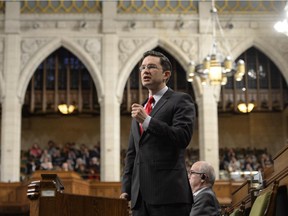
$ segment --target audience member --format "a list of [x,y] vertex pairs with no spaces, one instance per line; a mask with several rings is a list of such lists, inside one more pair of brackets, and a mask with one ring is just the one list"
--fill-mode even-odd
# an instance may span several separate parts
[[80,164],[75,169],[75,170],[78,174],[79,172],[79,174],[83,179],[87,179],[88,177],[88,171],[84,163]]
[[84,144],[81,144],[80,149],[80,156],[78,157],[82,158],[83,162],[86,166],[88,166],[90,162],[90,159],[91,157],[89,148]]
[[213,167],[208,163],[204,161],[199,161],[194,163],[191,168],[189,172],[189,179],[194,198],[194,202],[191,209],[190,216],[198,216],[203,215],[216,216],[220,216],[221,210],[219,203],[214,192],[212,188],[214,184],[215,180],[215,172]]
[[91,157],[95,157],[100,158],[100,142],[96,142],[98,143],[94,145],[92,150],[90,152]]
[[252,158],[252,157],[253,156],[250,155],[246,156],[243,169],[246,171],[253,171],[254,169],[254,164]]
[[264,168],[267,167],[265,168],[271,167],[273,163],[271,157],[272,156],[267,155],[269,154],[263,153],[261,156],[261,161],[260,159],[262,168]]
[[73,168],[72,161],[69,159],[67,160],[66,161],[62,163],[61,170],[66,171],[74,171],[74,166]]
[[95,157],[92,157],[90,161],[89,168],[90,171],[93,170],[95,174],[100,174],[100,162],[99,158]]
[[228,166],[228,169],[230,172],[241,171],[241,165],[239,160],[237,160],[236,156],[232,156],[230,162]]
[[100,178],[100,174],[95,172],[96,171],[92,168],[89,168],[88,171],[88,179],[91,180],[98,180],[99,182]]
[[53,169],[53,165],[51,161],[48,157],[46,157],[42,160],[44,161],[40,164],[40,169],[43,170],[52,170]]
[[35,159],[40,158],[42,153],[42,149],[39,147],[37,143],[34,143],[30,149],[29,151],[29,155],[35,158]]
[[54,141],[50,140],[49,140],[47,144],[48,145],[48,149],[47,149],[49,154],[52,156],[53,154],[54,156],[54,154],[57,149],[56,143]]
[[29,175],[33,174],[34,171],[35,173],[36,168],[35,159],[33,157],[29,157],[26,165],[26,174]]
[[47,157],[48,159],[51,163],[52,159],[52,158],[47,149],[44,149],[42,154],[40,158],[40,161],[41,163],[44,162],[44,161]]
[[53,166],[57,169],[61,169],[62,165],[62,164],[65,160],[65,156],[64,158],[62,154],[61,156],[61,151],[60,149],[56,149],[53,154],[52,156],[52,160]]
[[76,164],[75,162],[74,170],[76,171],[80,170],[80,168],[83,164],[85,167],[85,164],[82,158],[80,158],[80,157],[76,159]]

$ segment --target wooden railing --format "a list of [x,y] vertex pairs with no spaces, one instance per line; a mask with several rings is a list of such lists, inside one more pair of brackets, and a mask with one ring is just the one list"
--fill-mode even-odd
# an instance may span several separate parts
[[23,214],[29,212],[29,201],[26,196],[27,184],[28,183],[15,182],[17,183],[6,183],[0,182],[0,215],[9,215],[21,213]]
[[231,195],[234,190],[239,187],[243,184],[243,181],[224,180],[216,180],[215,185],[214,183],[213,189],[221,206],[230,206],[232,201],[232,199]]
[[[285,146],[274,156],[273,161],[273,165],[272,167],[265,170],[264,169],[263,180],[263,188],[267,188],[272,186],[275,182],[279,183],[278,187],[285,186],[283,187],[288,187],[288,168],[287,164],[288,160],[288,144]],[[247,209],[249,209],[252,205],[257,195],[256,195],[259,191],[253,187],[253,184],[249,181],[245,181],[239,188],[232,192],[232,202],[230,208],[230,213],[233,209],[240,208],[244,202],[246,210]]]
[[30,180],[26,182],[8,183],[0,182],[0,215],[12,214],[25,213],[29,213],[30,205],[29,200],[26,195],[27,187],[32,181],[41,180],[41,174],[56,174],[61,180],[65,188],[65,193],[81,195],[85,195],[102,197],[115,198],[119,198],[120,193],[121,183],[119,182],[103,182],[95,181],[83,180],[79,174],[75,172],[57,171],[36,171],[33,175]]
[[[103,182],[87,180],[83,180],[79,174],[75,172],[57,171],[36,171],[28,182],[16,183],[0,183],[0,215],[6,213],[29,212],[29,200],[26,196],[27,186],[33,181],[42,180],[41,174],[57,174],[63,184],[65,188],[65,193],[81,195],[85,195],[101,197],[118,198],[121,192],[121,182]],[[244,182],[233,181],[227,180],[216,180],[213,188],[219,201],[222,206],[229,206],[232,201],[231,193]]]

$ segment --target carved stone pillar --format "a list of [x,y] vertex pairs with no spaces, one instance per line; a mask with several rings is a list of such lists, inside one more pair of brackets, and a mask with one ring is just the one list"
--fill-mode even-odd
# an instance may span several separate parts
[[113,17],[115,16],[117,4],[114,2],[108,2],[104,1],[103,4],[103,16],[110,18],[103,23],[103,30],[105,33],[103,39],[102,64],[102,73],[104,85],[104,96],[102,101],[100,101],[101,107],[101,181],[120,181],[120,110],[120,102],[117,98],[115,93],[117,84],[117,80],[119,68],[118,67],[118,37],[115,31],[115,28],[110,28],[115,25]]
[[18,85],[17,80],[19,80],[20,64],[20,47],[19,24],[20,2],[6,2],[5,25],[5,31],[6,35],[4,43],[4,62],[3,75],[5,83],[4,90],[1,96],[2,96],[1,141],[1,176],[0,181],[5,182],[20,182],[20,161],[21,139],[21,110],[22,106],[21,102],[17,96],[17,89]]
[[216,179],[220,178],[219,177],[219,146],[218,123],[218,115],[217,106],[218,96],[220,91],[220,87],[210,86],[209,84],[201,86],[201,95],[199,91],[196,97],[196,99],[198,106],[199,130],[199,141],[200,159],[209,162],[215,168]]

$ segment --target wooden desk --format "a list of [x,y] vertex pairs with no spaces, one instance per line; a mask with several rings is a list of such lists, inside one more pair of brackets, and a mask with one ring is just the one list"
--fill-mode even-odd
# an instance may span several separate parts
[[110,215],[117,216],[129,216],[128,202],[126,200],[117,198],[98,197],[94,196],[64,193],[63,189],[63,185],[61,181],[55,174],[44,174],[41,181],[35,181],[28,185],[27,195],[30,200],[30,216],[61,216],[65,215],[74,216],[91,216],[95,215],[100,216],[106,216]]

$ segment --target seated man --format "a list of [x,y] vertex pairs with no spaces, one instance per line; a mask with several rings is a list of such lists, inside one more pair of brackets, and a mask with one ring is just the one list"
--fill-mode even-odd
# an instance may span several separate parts
[[198,161],[193,164],[189,172],[189,179],[193,194],[194,198],[194,202],[191,209],[190,216],[219,216],[221,212],[220,206],[212,187],[215,181],[215,172],[213,167],[208,163],[204,161]]

